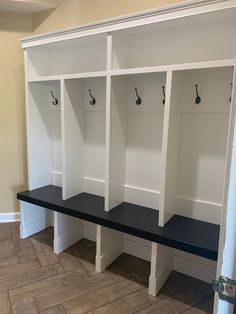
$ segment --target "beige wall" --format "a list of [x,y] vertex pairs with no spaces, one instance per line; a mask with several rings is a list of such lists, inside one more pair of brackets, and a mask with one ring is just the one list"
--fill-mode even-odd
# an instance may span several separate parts
[[88,23],[109,18],[146,10],[168,5],[184,2],[188,0],[59,0],[59,7],[55,10],[43,13],[35,14],[33,20],[34,33],[41,33],[74,26],[81,24]]
[[35,33],[39,33],[56,30],[62,28],[74,26],[79,24],[86,23],[108,18],[127,14],[185,1],[175,0],[67,0],[59,0],[59,8],[43,13],[33,15],[33,20],[31,15],[0,13],[0,37],[1,41],[0,54],[0,157],[0,212],[8,212],[19,211],[19,205],[16,199],[16,192],[27,188],[26,144],[25,135],[25,116],[24,93],[23,56],[23,52],[20,46],[20,38],[31,35],[33,28]]
[[25,127],[24,92],[23,73],[23,53],[20,47],[19,39],[23,36],[29,35],[32,31],[32,20],[30,15],[18,14],[12,14],[0,13],[0,38],[1,42],[0,51],[0,212],[12,212],[18,209],[18,205],[16,199],[16,192],[26,187],[26,172]]

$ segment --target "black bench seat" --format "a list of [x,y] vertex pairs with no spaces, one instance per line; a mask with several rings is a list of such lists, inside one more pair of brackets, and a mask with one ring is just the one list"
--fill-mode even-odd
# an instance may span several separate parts
[[200,256],[216,261],[218,254],[218,247],[220,226],[218,225],[176,215],[173,216],[164,227],[158,227],[158,211],[153,209],[124,202],[113,209],[109,212],[104,212],[104,197],[99,196],[87,193],[82,193],[67,200],[62,200],[62,188],[55,186],[49,185],[30,191],[28,190],[17,194],[17,198],[22,201],[75,217],[138,237]]

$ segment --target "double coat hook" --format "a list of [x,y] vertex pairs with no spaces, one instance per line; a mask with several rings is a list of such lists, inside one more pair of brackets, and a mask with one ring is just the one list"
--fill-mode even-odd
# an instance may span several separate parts
[[198,84],[195,84],[196,94],[195,102],[196,104],[200,104],[201,102],[201,98],[198,93]]
[[162,104],[165,105],[165,96],[166,98],[165,93],[165,86],[162,86],[163,94],[164,97],[162,101]]
[[54,100],[52,102],[53,105],[58,105],[58,100],[54,95],[52,91],[50,91],[51,94]]
[[96,99],[92,96],[91,91],[91,89],[87,90],[89,91],[90,96],[92,100],[90,100],[90,104],[93,105],[97,104],[96,103]]
[[142,103],[142,100],[138,94],[137,87],[135,87],[135,92],[137,97],[136,104],[139,105]]
[[[233,83],[229,84],[231,85],[231,95],[232,95],[232,91]],[[231,104],[232,96],[230,96],[229,101]]]

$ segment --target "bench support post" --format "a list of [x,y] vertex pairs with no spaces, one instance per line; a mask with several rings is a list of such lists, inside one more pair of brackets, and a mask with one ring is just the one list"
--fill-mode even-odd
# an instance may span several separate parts
[[50,211],[42,207],[22,201],[20,201],[20,213],[21,217],[20,232],[20,236],[23,240],[24,239],[30,236],[43,230],[52,225]]
[[123,253],[123,233],[115,230],[98,225],[97,226],[97,242],[96,263],[96,271],[100,273],[104,271],[113,261]]
[[67,215],[58,212],[54,212],[54,251],[57,255],[58,254],[65,250],[72,245],[83,238],[83,223],[80,219]]
[[156,296],[166,281],[172,271],[173,267],[173,264],[172,249],[166,246],[165,246],[152,242],[151,261],[151,271],[149,279],[149,294],[153,296]]

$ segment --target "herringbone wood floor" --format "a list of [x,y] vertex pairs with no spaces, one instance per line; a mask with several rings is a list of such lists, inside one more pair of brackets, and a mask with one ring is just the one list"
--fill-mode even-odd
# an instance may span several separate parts
[[0,314],[33,314],[40,313],[45,314],[86,313],[93,314],[134,313],[145,314],[149,313],[174,314],[182,313],[189,314],[212,313],[213,301],[213,295],[210,285],[181,274],[173,272],[157,298],[148,296],[147,287],[150,263],[123,253],[103,274],[98,274],[94,271],[95,249],[95,244],[87,240],[81,240],[69,249],[58,256],[54,254],[52,249],[53,229],[50,228],[24,241],[19,238],[19,223],[10,223],[8,224],[0,224]]

